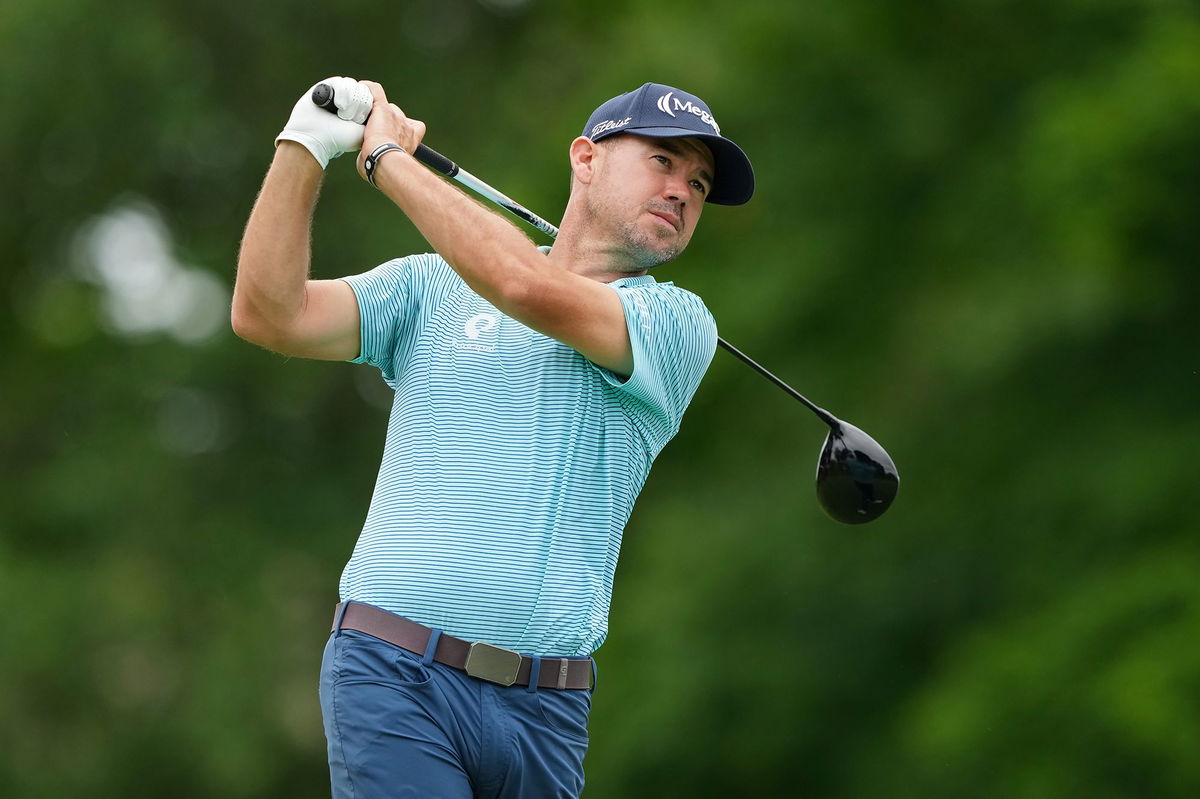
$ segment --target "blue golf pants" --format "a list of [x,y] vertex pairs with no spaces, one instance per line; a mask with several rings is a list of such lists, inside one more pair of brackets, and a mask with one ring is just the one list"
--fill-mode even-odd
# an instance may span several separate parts
[[587,724],[592,691],[503,686],[486,682],[363,633],[343,629],[331,635],[323,656],[320,691],[334,799],[393,799],[399,797],[462,799],[474,797],[533,798],[578,797],[584,785],[583,762],[588,742]]

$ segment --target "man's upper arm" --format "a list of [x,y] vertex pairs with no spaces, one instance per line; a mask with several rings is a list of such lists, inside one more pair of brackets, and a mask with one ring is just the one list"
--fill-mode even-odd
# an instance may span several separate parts
[[633,353],[626,325],[625,313],[620,297],[607,284],[565,271],[557,271],[538,281],[505,312],[532,328],[569,346],[594,363],[619,375],[630,375],[633,369]]
[[605,374],[606,379],[628,396],[636,400],[644,412],[642,417],[657,447],[661,447],[678,429],[682,417],[715,353],[717,334],[715,322],[700,298],[688,291],[667,284],[619,287],[613,293],[621,302],[628,320],[628,330],[635,366],[627,378]]
[[350,360],[358,357],[360,346],[360,324],[358,303],[352,288],[341,280],[309,280],[306,284],[304,308],[287,329],[278,331],[261,344],[284,355],[326,360]]
[[[415,310],[415,294],[426,281],[434,264],[429,256],[411,256],[384,263],[366,272],[337,279],[307,281],[305,310],[291,327],[286,348],[270,347],[286,354],[312,358],[368,363],[377,366],[389,377],[394,369],[393,359],[400,321],[410,319]],[[437,284],[444,290],[446,281]]]

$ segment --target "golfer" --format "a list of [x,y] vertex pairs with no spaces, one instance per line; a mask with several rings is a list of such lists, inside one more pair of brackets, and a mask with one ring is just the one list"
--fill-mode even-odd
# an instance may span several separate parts
[[[293,110],[248,223],[241,250],[231,316],[238,336],[286,355],[368,364],[380,370],[394,397],[381,467],[363,529],[342,575],[339,603],[322,664],[320,691],[334,797],[575,797],[581,793],[596,650],[606,638],[612,584],[624,527],[653,460],[672,437],[716,349],[716,324],[699,297],[647,273],[684,252],[707,203],[742,205],[754,192],[753,170],[744,152],[722,134],[709,107],[698,96],[653,82],[601,104],[567,148],[573,184],[554,247],[539,249],[511,224],[421,165],[413,155],[427,128],[390,102],[379,84],[332,77],[337,114],[315,107],[306,91]],[[339,281],[309,279],[311,220],[324,169],[332,157],[358,149],[358,171],[416,225],[434,252],[403,257]],[[673,670],[669,664],[643,663],[643,679],[667,684]]]

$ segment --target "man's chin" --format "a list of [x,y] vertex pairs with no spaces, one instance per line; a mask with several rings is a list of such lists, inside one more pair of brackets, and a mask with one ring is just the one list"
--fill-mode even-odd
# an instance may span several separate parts
[[680,236],[664,229],[657,230],[649,234],[644,228],[640,230],[631,225],[624,228],[627,250],[641,269],[649,269],[672,261],[682,253],[686,246],[686,242],[680,242]]
[[676,259],[683,251],[683,247],[664,248],[648,249],[643,251],[643,262],[644,266],[647,270],[670,262]]
[[654,265],[661,265],[676,259],[683,252],[687,245],[687,241],[679,234],[669,235],[665,233],[660,236],[647,247],[648,254],[654,261]]

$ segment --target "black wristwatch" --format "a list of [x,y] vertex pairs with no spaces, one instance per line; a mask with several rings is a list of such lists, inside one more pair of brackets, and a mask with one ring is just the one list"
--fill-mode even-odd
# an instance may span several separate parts
[[377,166],[381,158],[387,153],[393,151],[407,152],[399,145],[393,142],[386,142],[375,147],[364,161],[364,169],[368,182],[373,186],[377,187],[374,176]]

